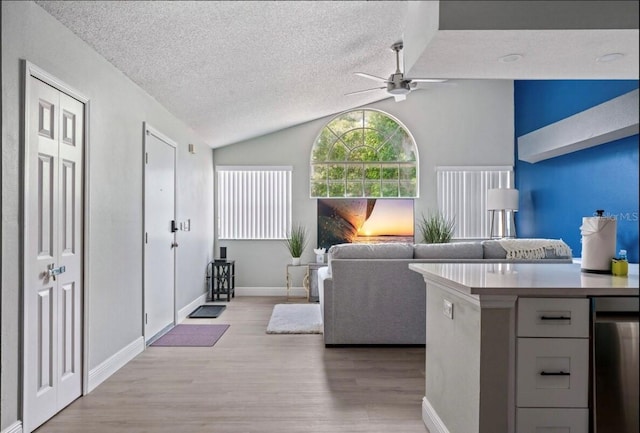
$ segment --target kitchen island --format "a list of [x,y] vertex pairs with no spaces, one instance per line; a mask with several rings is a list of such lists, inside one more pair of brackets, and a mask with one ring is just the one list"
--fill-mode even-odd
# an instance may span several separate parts
[[578,264],[447,263],[409,264],[409,268],[424,275],[427,290],[426,314],[425,396],[423,400],[423,419],[430,433],[517,433],[569,431],[573,433],[588,433],[593,400],[590,387],[593,319],[593,299],[597,297],[619,298],[637,306],[638,291],[638,273],[624,277],[582,273]]

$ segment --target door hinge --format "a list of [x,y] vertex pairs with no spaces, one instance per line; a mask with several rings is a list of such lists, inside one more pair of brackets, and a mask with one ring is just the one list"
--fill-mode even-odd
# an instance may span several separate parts
[[145,152],[145,164],[148,164],[148,154],[149,153]]
[[145,325],[148,324],[148,313],[145,313]]
[[145,244],[149,243],[148,242],[148,232],[145,232]]

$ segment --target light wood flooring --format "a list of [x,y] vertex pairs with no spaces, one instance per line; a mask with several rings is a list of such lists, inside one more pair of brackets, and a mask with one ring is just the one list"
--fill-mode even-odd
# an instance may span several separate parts
[[117,432],[182,433],[425,433],[426,429],[421,419],[421,401],[424,394],[424,348],[375,347],[325,348],[321,335],[271,335],[264,333],[274,304],[286,302],[282,297],[235,297],[218,319],[186,319],[185,323],[229,323],[231,327],[212,348],[150,347],[108,379],[88,395],[77,400],[37,430],[37,433],[109,433]]

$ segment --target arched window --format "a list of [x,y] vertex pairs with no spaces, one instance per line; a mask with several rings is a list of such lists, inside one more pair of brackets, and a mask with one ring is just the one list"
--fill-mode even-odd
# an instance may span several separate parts
[[370,109],[359,109],[340,114],[332,119],[322,130],[315,141],[311,155],[310,186],[310,194],[312,198],[329,197],[361,197],[366,198],[389,197],[402,197],[409,198],[418,196],[418,155],[414,139],[405,127],[397,120],[385,113]]

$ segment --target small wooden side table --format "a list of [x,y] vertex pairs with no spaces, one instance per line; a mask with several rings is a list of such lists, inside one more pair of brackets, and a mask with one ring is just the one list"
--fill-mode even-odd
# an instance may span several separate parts
[[306,269],[305,274],[303,278],[303,287],[306,292],[306,299],[309,300],[309,264],[300,264],[296,265],[292,264],[286,264],[286,279],[287,299],[290,299],[291,281],[290,268],[294,267],[302,267]]
[[220,294],[226,294],[228,303],[232,297],[235,297],[235,260],[216,260],[209,263],[212,268],[209,282],[210,300],[212,301],[216,300],[220,300]]

